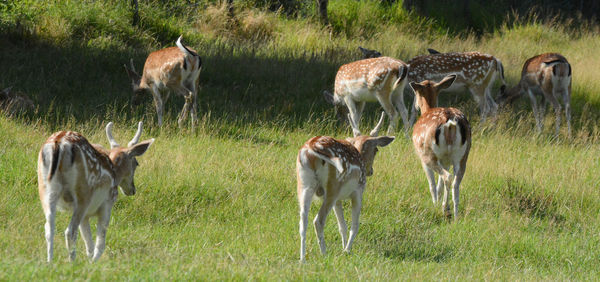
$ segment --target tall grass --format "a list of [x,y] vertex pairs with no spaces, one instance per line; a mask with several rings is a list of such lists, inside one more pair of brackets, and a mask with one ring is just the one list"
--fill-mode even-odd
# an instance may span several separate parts
[[[596,27],[574,31],[556,21],[525,20],[504,25],[501,29],[483,36],[450,36],[437,24],[400,10],[400,4],[382,5],[374,1],[330,1],[332,27],[324,27],[309,17],[293,16],[248,4],[236,6],[236,18],[230,19],[219,1],[141,1],[139,27],[130,26],[132,12],[125,1],[28,1],[0,2],[0,87],[10,86],[31,96],[38,106],[37,111],[14,117],[0,115],[0,231],[0,280],[51,279],[212,280],[216,279],[429,280],[597,280],[600,246],[598,216],[600,212],[599,172],[600,111],[595,52],[600,36]],[[373,176],[368,180],[359,234],[352,255],[343,255],[335,221],[328,220],[325,236],[330,254],[320,256],[315,236],[309,232],[307,265],[298,265],[298,210],[295,192],[295,160],[298,148],[313,135],[330,135],[344,139],[351,131],[335,122],[333,109],[322,100],[321,91],[332,88],[336,70],[342,64],[359,58],[358,45],[379,50],[384,54],[406,60],[430,47],[443,51],[481,50],[503,60],[508,84],[517,83],[524,60],[540,52],[556,51],[564,54],[573,66],[574,139],[553,138],[552,115],[546,118],[546,131],[536,135],[529,105],[525,100],[500,113],[495,123],[479,123],[477,108],[469,94],[443,95],[440,103],[464,109],[473,125],[473,145],[461,191],[460,221],[447,222],[439,206],[432,206],[425,177],[409,140],[400,136],[376,157]],[[141,159],[136,178],[138,193],[133,197],[119,196],[108,230],[106,252],[97,264],[88,264],[79,239],[77,263],[68,264],[61,231],[56,233],[54,265],[45,264],[44,220],[36,191],[36,163],[39,146],[53,131],[67,129],[82,132],[91,142],[107,145],[103,129],[108,121],[115,121],[115,138],[122,142],[131,138],[138,120],[145,121],[144,138],[155,137],[157,141]],[[130,108],[130,85],[123,67],[131,57],[139,70],[149,52],[172,44],[179,35],[204,58],[199,97],[200,122],[196,131],[177,128],[175,120],[184,100],[171,94],[163,127],[158,129],[150,94],[143,107]],[[375,104],[367,106],[361,128],[372,127],[380,110]],[[58,214],[57,231],[65,229],[70,216]],[[318,207],[314,204],[310,215],[315,215]]]

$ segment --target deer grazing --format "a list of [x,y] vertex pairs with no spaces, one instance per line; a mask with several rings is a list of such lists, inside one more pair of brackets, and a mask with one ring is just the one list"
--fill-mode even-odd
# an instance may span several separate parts
[[26,95],[13,93],[11,90],[12,86],[0,91],[0,110],[5,112],[9,115],[14,115],[25,112],[34,110],[34,104],[32,100],[28,97]]
[[[444,90],[451,92],[462,91],[465,87],[470,91],[476,101],[479,105],[481,118],[483,122],[489,114],[496,114],[498,107],[491,95],[491,90],[496,79],[500,78],[502,82],[499,95],[501,95],[505,88],[504,72],[502,64],[500,60],[490,55],[477,52],[469,52],[457,53],[453,52],[451,53],[440,53],[418,56],[412,59],[408,62],[410,69],[408,76],[408,82],[419,82],[425,80],[440,80],[448,75],[455,74],[457,78],[450,88]],[[410,119],[411,125],[415,116],[413,111]]]
[[140,99],[148,90],[152,93],[157,113],[159,126],[162,126],[163,118],[163,103],[167,101],[170,93],[166,91],[166,95],[163,99],[161,94],[164,90],[171,90],[185,98],[185,103],[178,119],[179,126],[182,127],[183,123],[187,118],[188,112],[190,113],[193,127],[197,122],[197,102],[198,80],[202,65],[202,61],[199,55],[194,51],[181,43],[181,35],[176,42],[177,47],[169,47],[150,53],[145,62],[142,77],[137,73],[133,64],[133,59],[130,60],[131,69],[124,67],[132,81],[133,95],[131,103],[135,105],[139,104]]
[[[438,93],[443,89],[447,89],[457,79],[457,75],[449,75],[438,83],[427,80],[420,83],[413,82],[409,83],[415,93],[416,99],[416,106],[421,112],[421,116],[415,124],[412,137],[412,141],[426,174],[433,203],[436,204],[439,200],[442,188],[444,188],[444,195],[442,206],[446,217],[451,214],[447,205],[448,193],[451,184],[455,221],[458,217],[459,193],[459,187],[465,172],[467,160],[471,144],[471,131],[469,122],[460,110],[453,108],[438,108],[437,103]],[[437,187],[434,173],[439,174]],[[450,165],[454,171],[453,177],[450,171]]]
[[[507,91],[501,96],[498,97],[498,104],[503,105],[511,102],[522,95],[523,91],[527,93],[531,101],[538,131],[542,132],[544,114],[546,106],[545,102],[549,101],[552,105],[555,111],[556,117],[556,136],[558,136],[560,129],[562,105],[560,99],[564,105],[568,134],[570,138],[571,134],[571,109],[570,105],[571,93],[572,71],[571,66],[565,57],[557,53],[545,53],[528,59],[525,63],[523,67],[520,80],[518,84]],[[541,91],[542,101],[538,106],[536,96]]]
[[378,51],[364,48],[360,46],[358,46],[359,51],[360,50],[363,55],[362,59],[373,58],[377,58],[382,56],[382,54]]
[[[334,94],[324,92],[325,99],[330,103],[336,106],[336,110],[339,117],[344,111],[345,106],[349,111],[349,120],[351,125],[359,125],[362,112],[366,102],[371,102],[378,101],[390,119],[390,124],[388,130],[389,133],[395,130],[397,124],[399,111],[406,129],[408,129],[408,113],[404,105],[402,89],[405,87],[408,67],[403,61],[388,57],[379,57],[356,61],[342,66],[338,70],[335,80]],[[352,126],[354,136],[362,135],[357,126]]]
[[[300,150],[297,157],[297,190],[300,209],[300,218],[299,229],[301,240],[300,261],[305,261],[306,249],[306,231],[308,223],[308,214],[313,197],[319,198],[323,201],[318,213],[313,221],[320,249],[323,255],[327,252],[324,237],[324,227],[328,213],[333,208],[336,216],[345,253],[350,251],[359,227],[359,219],[362,203],[362,197],[366,184],[366,177],[373,174],[373,162],[379,147],[387,146],[393,141],[394,137],[383,136],[377,137],[385,116],[383,112],[381,118],[375,129],[371,131],[369,136],[362,135],[344,140],[339,140],[325,136],[314,137],[307,141]],[[349,239],[347,235],[347,226],[343,215],[342,200],[351,198],[352,204],[352,222]]]
[[[106,232],[110,219],[111,209],[117,199],[119,186],[124,194],[130,196],[135,194],[134,175],[138,163],[135,158],[145,153],[155,139],[151,139],[138,143],[142,130],[142,122],[139,122],[137,132],[127,147],[121,147],[112,136],[112,121],[106,126],[106,132],[111,148],[107,150],[98,145],[92,145],[79,133],[71,131],[63,131],[57,132],[50,136],[42,146],[38,158],[38,176],[39,194],[46,220],[45,227],[45,236],[47,244],[47,261],[51,263],[53,256],[53,241],[55,230],[55,220],[57,208],[63,210],[72,212],[71,220],[65,232],[66,242],[70,260],[74,262],[76,255],[76,249],[77,229],[79,228],[85,244],[88,257],[94,261],[98,260],[104,251]],[[92,238],[89,217],[98,217],[95,247]]]

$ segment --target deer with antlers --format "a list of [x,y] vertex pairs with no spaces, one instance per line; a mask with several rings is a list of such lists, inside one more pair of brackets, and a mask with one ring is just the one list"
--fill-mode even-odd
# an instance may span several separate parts
[[[169,96],[169,92],[163,90],[171,90],[185,98],[185,103],[178,119],[178,123],[180,128],[190,113],[193,127],[197,122],[197,102],[198,80],[202,65],[202,61],[199,55],[193,50],[186,46],[181,42],[182,36],[180,36],[176,42],[177,47],[171,47],[152,52],[147,58],[144,65],[142,76],[137,73],[133,64],[133,59],[130,60],[131,69],[125,68],[132,82],[133,93],[132,102],[133,106],[139,104],[140,99],[148,90],[152,93],[157,113],[159,126],[162,126],[163,118],[163,103],[166,102]],[[166,92],[163,100],[161,92]]]
[[[562,105],[561,104],[561,99],[564,107],[569,138],[571,135],[571,109],[570,104],[571,94],[572,72],[571,66],[565,57],[557,53],[546,53],[529,58],[525,63],[523,67],[519,83],[498,97],[498,104],[503,105],[510,103],[517,98],[521,96],[523,92],[527,93],[532,105],[533,111],[536,121],[538,132],[542,132],[544,114],[546,106],[546,102],[550,102],[554,108],[556,116],[556,131],[555,135],[558,136],[560,129]],[[536,96],[541,92],[542,102],[538,104]]]
[[[88,257],[94,261],[98,260],[104,251],[106,232],[110,219],[111,209],[117,198],[118,194],[117,187],[126,195],[130,196],[135,194],[134,175],[138,163],[136,157],[143,155],[155,139],[138,142],[142,132],[142,121],[138,125],[138,129],[133,139],[129,142],[127,147],[121,147],[112,136],[112,121],[106,126],[106,132],[111,148],[107,150],[96,144],[92,145],[79,133],[71,131],[63,131],[57,132],[50,136],[42,146],[38,158],[38,176],[39,194],[46,220],[45,227],[45,236],[47,244],[47,261],[51,262],[53,258],[53,241],[55,230],[56,209],[71,211],[72,215],[70,222],[65,232],[66,242],[70,260],[74,262],[76,255],[76,241],[78,227],[84,240]],[[92,238],[89,217],[97,217],[95,247]]]
[[[408,62],[410,69],[408,76],[408,82],[418,82],[426,80],[439,80],[449,75],[454,74],[456,78],[452,86],[444,90],[450,92],[462,91],[464,88],[468,89],[478,104],[482,121],[485,121],[489,114],[495,115],[497,111],[498,107],[491,95],[491,90],[495,81],[501,79],[500,96],[505,88],[504,71],[503,66],[500,60],[490,55],[477,52],[468,52],[434,53],[438,51],[432,50],[433,54],[418,56],[412,59]],[[412,122],[416,116],[412,110],[410,121]]]
[[[362,203],[362,197],[366,184],[366,177],[373,175],[373,162],[379,147],[385,147],[393,141],[394,137],[385,136],[377,137],[379,131],[382,125],[385,115],[383,112],[377,125],[368,136],[361,135],[343,140],[339,140],[325,136],[313,137],[304,144],[297,155],[297,190],[300,209],[300,221],[299,228],[301,240],[300,261],[305,261],[306,249],[306,231],[308,223],[308,215],[313,196],[323,201],[318,213],[313,221],[321,253],[326,254],[326,246],[324,238],[324,227],[327,216],[332,208],[334,209],[345,253],[350,251],[359,227],[359,219]],[[348,228],[344,219],[341,201],[348,198],[352,200],[352,222],[349,239],[347,235]]]
[[[388,133],[392,132],[397,128],[398,114],[399,112],[407,131],[408,129],[408,113],[404,104],[402,91],[406,83],[406,78],[408,71],[408,67],[403,61],[388,57],[378,57],[376,58],[364,59],[340,66],[335,79],[334,95],[328,92],[324,92],[324,96],[327,101],[335,106],[339,117],[341,113],[345,113],[345,107],[349,112],[349,121],[351,125],[359,125],[361,116],[366,102],[379,102],[390,119],[390,123],[388,129]],[[357,126],[352,126],[354,136],[362,135]]]
[[[435,205],[439,200],[442,188],[444,189],[444,195],[442,205],[445,215],[450,216],[449,205],[447,207],[448,191],[451,186],[455,221],[458,217],[459,193],[459,187],[466,170],[466,165],[471,145],[471,132],[470,125],[466,117],[460,110],[453,108],[437,108],[437,100],[439,92],[450,87],[457,78],[455,74],[446,77],[438,83],[427,80],[419,83],[411,82],[410,86],[414,90],[416,98],[416,108],[420,109],[421,116],[413,127],[412,141],[426,174],[432,199]],[[436,187],[434,172],[438,174],[438,182]],[[450,166],[453,166],[453,176],[450,170]]]

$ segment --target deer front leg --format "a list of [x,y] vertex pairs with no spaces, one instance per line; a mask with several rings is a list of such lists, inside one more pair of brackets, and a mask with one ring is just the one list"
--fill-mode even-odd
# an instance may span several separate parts
[[159,127],[163,126],[162,125],[163,119],[163,101],[160,92],[156,86],[153,86],[151,89],[157,113],[158,123]]
[[539,110],[537,102],[535,95],[531,89],[528,89],[527,92],[531,102],[532,106],[533,113],[536,120],[536,126],[539,134],[540,132],[541,134],[543,127],[543,117],[539,115]]
[[96,228],[96,243],[92,260],[94,262],[98,260],[103,253],[105,248],[106,234],[107,230],[110,220],[110,215],[112,204],[104,204],[100,209],[97,223]]
[[93,257],[94,249],[94,242],[92,238],[91,231],[91,229],[88,217],[84,217],[80,224],[79,229],[85,244],[87,256],[91,259]]
[[393,94],[393,104],[397,111],[398,112],[399,112],[403,122],[405,132],[406,132],[407,135],[412,123],[408,116],[408,111],[404,102],[404,93],[403,89],[396,89]]
[[358,232],[359,228],[359,220],[362,204],[362,189],[359,189],[351,194],[352,206],[352,221],[351,225],[350,234],[347,244],[344,250],[347,254],[351,252],[352,244]]
[[341,201],[337,201],[334,207],[334,213],[335,213],[338,224],[338,229],[340,234],[342,238],[342,242],[343,246],[341,247],[345,248],[347,241],[347,234],[348,230],[344,216],[343,212],[342,203]]
[[356,105],[354,101],[350,96],[344,96],[344,101],[349,111],[350,118],[350,122],[353,132],[353,136],[357,136],[361,135],[359,128],[361,113],[357,110]]
[[399,118],[398,113],[391,100],[391,96],[382,96],[381,92],[376,94],[377,99],[390,119],[390,123],[386,134],[390,134],[394,133],[397,127],[397,123]]

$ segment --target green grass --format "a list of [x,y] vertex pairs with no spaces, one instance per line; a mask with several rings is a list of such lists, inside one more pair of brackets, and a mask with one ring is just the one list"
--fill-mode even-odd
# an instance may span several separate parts
[[[121,1],[70,2],[58,1],[54,6],[35,1],[20,1],[8,9],[1,3],[0,38],[0,87],[10,86],[31,96],[38,105],[37,111],[16,117],[0,116],[0,272],[0,280],[52,279],[105,280],[259,279],[264,280],[392,280],[597,280],[600,251],[599,131],[600,101],[596,52],[600,36],[594,26],[575,32],[553,22],[517,22],[480,38],[471,35],[455,38],[439,32],[437,26],[398,12],[389,24],[375,18],[369,26],[359,24],[331,30],[320,26],[314,19],[291,18],[247,6],[238,12],[239,22],[221,26],[218,20],[225,11],[201,1],[200,7],[187,9],[181,0],[164,7],[157,2],[142,3],[140,28],[129,27],[130,13]],[[552,138],[552,115],[547,115],[545,132],[536,135],[529,105],[525,100],[499,115],[497,123],[479,124],[477,107],[469,95],[443,96],[440,103],[464,109],[473,125],[473,144],[461,192],[460,221],[447,222],[440,207],[431,204],[426,178],[409,140],[401,136],[379,153],[364,198],[360,230],[351,255],[344,255],[333,215],[328,219],[325,232],[329,255],[321,256],[311,226],[307,238],[307,264],[299,265],[298,207],[295,192],[295,157],[300,146],[314,135],[349,136],[350,130],[335,123],[333,109],[323,101],[320,90],[331,89],[338,66],[360,57],[356,45],[379,49],[385,54],[406,60],[430,47],[445,51],[482,50],[503,60],[509,84],[515,84],[525,59],[543,51],[563,52],[573,66],[574,139],[567,140],[563,131],[559,139]],[[104,256],[95,264],[87,263],[82,239],[78,240],[77,263],[68,263],[63,234],[70,216],[58,214],[54,264],[45,264],[44,218],[37,192],[36,160],[41,144],[53,131],[67,129],[82,132],[91,142],[108,145],[103,128],[110,121],[115,121],[115,138],[123,144],[133,136],[137,120],[145,120],[144,138],[156,137],[156,142],[141,159],[136,178],[138,193],[132,197],[120,196],[113,209]],[[177,128],[176,116],[184,100],[173,96],[167,103],[166,125],[159,129],[149,95],[146,104],[134,110],[129,105],[130,85],[122,66],[131,56],[140,70],[148,52],[171,44],[181,32],[186,42],[200,53],[204,62],[199,103],[200,122],[196,132]],[[372,2],[332,1],[332,21],[344,22],[344,16],[373,10],[372,17],[379,17],[381,7]],[[372,127],[380,109],[372,104],[365,111],[362,128]],[[319,205],[313,204],[310,216],[315,216]]]

